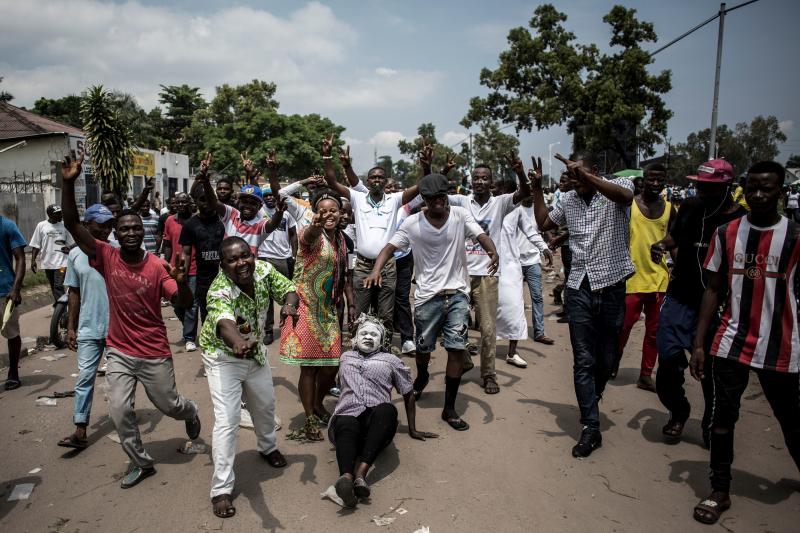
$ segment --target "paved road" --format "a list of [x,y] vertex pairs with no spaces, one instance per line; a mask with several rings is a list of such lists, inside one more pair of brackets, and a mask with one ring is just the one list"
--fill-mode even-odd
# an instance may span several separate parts
[[[687,428],[685,441],[675,446],[662,443],[659,431],[666,417],[655,395],[634,388],[639,366],[635,348],[641,341],[641,323],[636,327],[618,379],[611,384],[602,405],[604,446],[587,460],[574,460],[569,453],[580,431],[571,380],[571,357],[566,326],[548,320],[545,327],[558,342],[553,348],[521,342],[521,353],[532,363],[525,371],[497,362],[501,394],[489,397],[480,389],[476,370],[469,374],[457,406],[473,427],[466,433],[455,433],[438,420],[443,397],[445,353],[437,349],[432,365],[434,379],[419,406],[418,427],[440,433],[441,438],[420,443],[407,437],[403,414],[398,435],[370,474],[373,499],[354,511],[343,511],[318,495],[338,477],[333,451],[328,443],[300,444],[284,440],[285,429],[279,433],[279,442],[291,465],[276,472],[257,456],[253,432],[241,430],[237,466],[237,516],[224,522],[211,514],[208,493],[212,467],[209,455],[186,456],[175,452],[186,440],[183,424],[160,415],[140,390],[137,411],[145,444],[157,462],[158,474],[128,492],[118,488],[119,479],[126,466],[126,456],[114,441],[99,377],[88,449],[76,455],[54,445],[71,431],[72,399],[60,400],[56,407],[35,406],[36,396],[72,389],[76,367],[74,355],[49,363],[38,352],[22,362],[23,388],[0,395],[0,448],[4,451],[0,469],[0,530],[9,532],[164,531],[222,530],[227,531],[413,531],[427,525],[431,532],[592,531],[674,531],[797,532],[800,513],[800,477],[785,448],[779,429],[754,379],[745,395],[737,435],[733,493],[734,505],[719,525],[709,528],[693,522],[690,509],[707,492],[708,453],[702,447],[696,412]],[[209,395],[198,352],[187,354],[175,348],[175,368],[180,392],[200,402],[203,425],[201,440],[210,444],[213,419]],[[300,426],[303,417],[296,393],[297,370],[280,364],[272,352],[279,415],[290,429]],[[51,310],[47,306],[22,316],[23,336],[46,335]],[[28,501],[6,502],[14,484],[36,483]],[[395,518],[389,526],[379,527],[370,521],[373,516]],[[168,319],[170,341],[178,338],[178,322]],[[699,386],[688,385],[694,406],[700,401]]]

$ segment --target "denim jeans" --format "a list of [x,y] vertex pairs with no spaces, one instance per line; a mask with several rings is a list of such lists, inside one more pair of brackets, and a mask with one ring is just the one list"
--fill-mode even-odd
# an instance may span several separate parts
[[75,390],[73,423],[78,424],[88,424],[90,416],[93,398],[94,386],[98,368],[105,349],[105,339],[78,339],[77,346],[78,377],[76,379]]
[[532,303],[532,321],[534,332],[534,339],[541,337],[545,335],[544,326],[543,303],[541,269],[541,264],[534,264],[532,265],[522,265],[522,272],[524,280],[527,282]]
[[610,374],[618,346],[619,336],[624,321],[626,285],[625,280],[597,291],[592,291],[586,277],[578,290],[566,287],[570,337],[573,351],[574,363],[573,369],[575,390],[581,416],[580,421],[582,425],[595,430],[599,430],[599,402]]
[[419,354],[429,354],[435,349],[439,333],[442,332],[444,348],[449,351],[458,351],[466,349],[467,332],[469,316],[469,299],[465,294],[458,292],[451,295],[437,295],[421,304],[415,307],[415,327],[417,335],[416,347]]
[[[183,328],[183,342],[195,341],[196,337],[197,323],[197,303],[194,299],[191,308],[184,308],[174,305],[173,307],[176,317],[181,321]],[[188,282],[193,294],[196,292],[196,276],[188,276]]]

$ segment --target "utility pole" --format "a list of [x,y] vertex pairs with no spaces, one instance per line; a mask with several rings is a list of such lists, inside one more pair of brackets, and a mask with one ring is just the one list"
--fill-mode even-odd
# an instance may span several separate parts
[[472,169],[474,164],[473,149],[472,137],[472,133],[470,131],[469,136],[469,166],[470,170]]
[[718,103],[723,42],[724,24],[726,9],[726,4],[721,2],[719,13],[719,25],[717,49],[714,90],[709,147],[709,153],[708,160],[716,158],[716,135],[718,115]]

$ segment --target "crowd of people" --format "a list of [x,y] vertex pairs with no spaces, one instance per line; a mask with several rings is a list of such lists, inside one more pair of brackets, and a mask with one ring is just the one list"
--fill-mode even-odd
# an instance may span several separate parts
[[[800,192],[784,189],[784,168],[768,160],[751,166],[738,200],[732,166],[721,158],[702,163],[685,192],[666,185],[667,169],[658,163],[645,167],[640,181],[599,174],[596,155],[585,151],[557,159],[566,166],[555,193],[542,187],[541,161],[534,158],[528,172],[516,154],[506,154],[515,178],[496,179],[488,165],[472,167],[468,191],[449,176],[453,162],[434,172],[432,147],[424,144],[418,157],[425,177],[404,190],[379,165],[368,170],[364,181],[354,172],[348,148],[337,153],[345,176],[338,176],[332,136],[321,147],[324,172],[284,186],[280,183],[278,157],[272,152],[263,163],[266,176],[243,154],[245,178],[238,191],[228,177],[212,179],[213,155],[206,154],[190,192],[174,194],[160,214],[150,209],[152,179],[126,209],[112,192],[79,216],[73,184],[81,172],[82,154],[62,161],[62,203],[51,207],[31,238],[32,262],[46,271],[55,298],[69,291],[68,343],[79,355],[72,432],[57,445],[84,450],[97,371],[105,371],[110,415],[131,465],[120,484],[129,489],[157,471],[139,436],[134,407],[137,382],[160,412],[184,422],[188,438],[196,439],[201,432],[200,405],[178,393],[161,306],[171,304],[182,325],[182,344],[188,353],[200,348],[213,408],[211,503],[215,516],[233,517],[234,464],[238,430],[244,412],[251,418],[260,455],[275,469],[288,465],[279,448],[268,346],[274,345],[274,304],[280,305],[278,356],[283,364],[300,366],[298,394],[305,421],[286,437],[306,443],[328,439],[335,444],[340,476],[333,486],[344,507],[352,507],[371,494],[366,474],[397,431],[398,413],[392,402],[392,388],[403,397],[410,437],[421,440],[438,436],[416,428],[415,405],[430,381],[431,354],[440,343],[447,353],[441,418],[456,432],[470,429],[455,407],[462,376],[478,363],[482,387],[489,396],[501,390],[496,378],[497,339],[508,340],[507,364],[522,368],[528,365],[516,349],[521,339],[553,345],[545,330],[541,270],[560,252],[564,275],[562,320],[569,324],[574,386],[582,430],[571,455],[585,459],[602,445],[599,405],[609,380],[615,379],[633,326],[645,315],[638,388],[656,393],[667,412],[662,435],[671,442],[679,441],[692,411],[685,392],[685,370],[701,383],[704,395],[702,433],[710,454],[712,492],[694,508],[694,519],[711,525],[729,506],[734,430],[750,369],[755,371],[796,464],[800,467],[800,334],[797,327],[800,226],[794,220]],[[0,292],[5,300],[2,335],[8,339],[11,362],[5,389],[20,387],[18,306],[25,267],[25,240],[11,220],[1,218]],[[526,286],[531,297],[531,336],[521,294]],[[332,414],[322,401],[329,395],[339,396]],[[469,328],[479,332],[478,344],[468,342]],[[414,358],[415,373],[401,359]]]

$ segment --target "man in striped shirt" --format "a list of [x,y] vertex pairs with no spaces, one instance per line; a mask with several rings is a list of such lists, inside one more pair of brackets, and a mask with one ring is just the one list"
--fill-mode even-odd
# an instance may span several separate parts
[[724,311],[712,344],[714,393],[711,425],[710,458],[712,493],[694,507],[694,519],[712,525],[731,504],[729,493],[734,445],[734,428],[739,415],[740,400],[747,386],[751,368],[757,374],[763,391],[780,425],[790,454],[800,470],[800,339],[798,331],[797,306],[798,287],[797,266],[800,259],[800,225],[779,215],[778,208],[785,172],[780,164],[771,161],[756,163],[748,172],[745,197],[751,213],[717,228],[704,265],[710,277],[702,302],[689,370],[696,380],[704,377],[706,332],[716,310],[725,297]]

